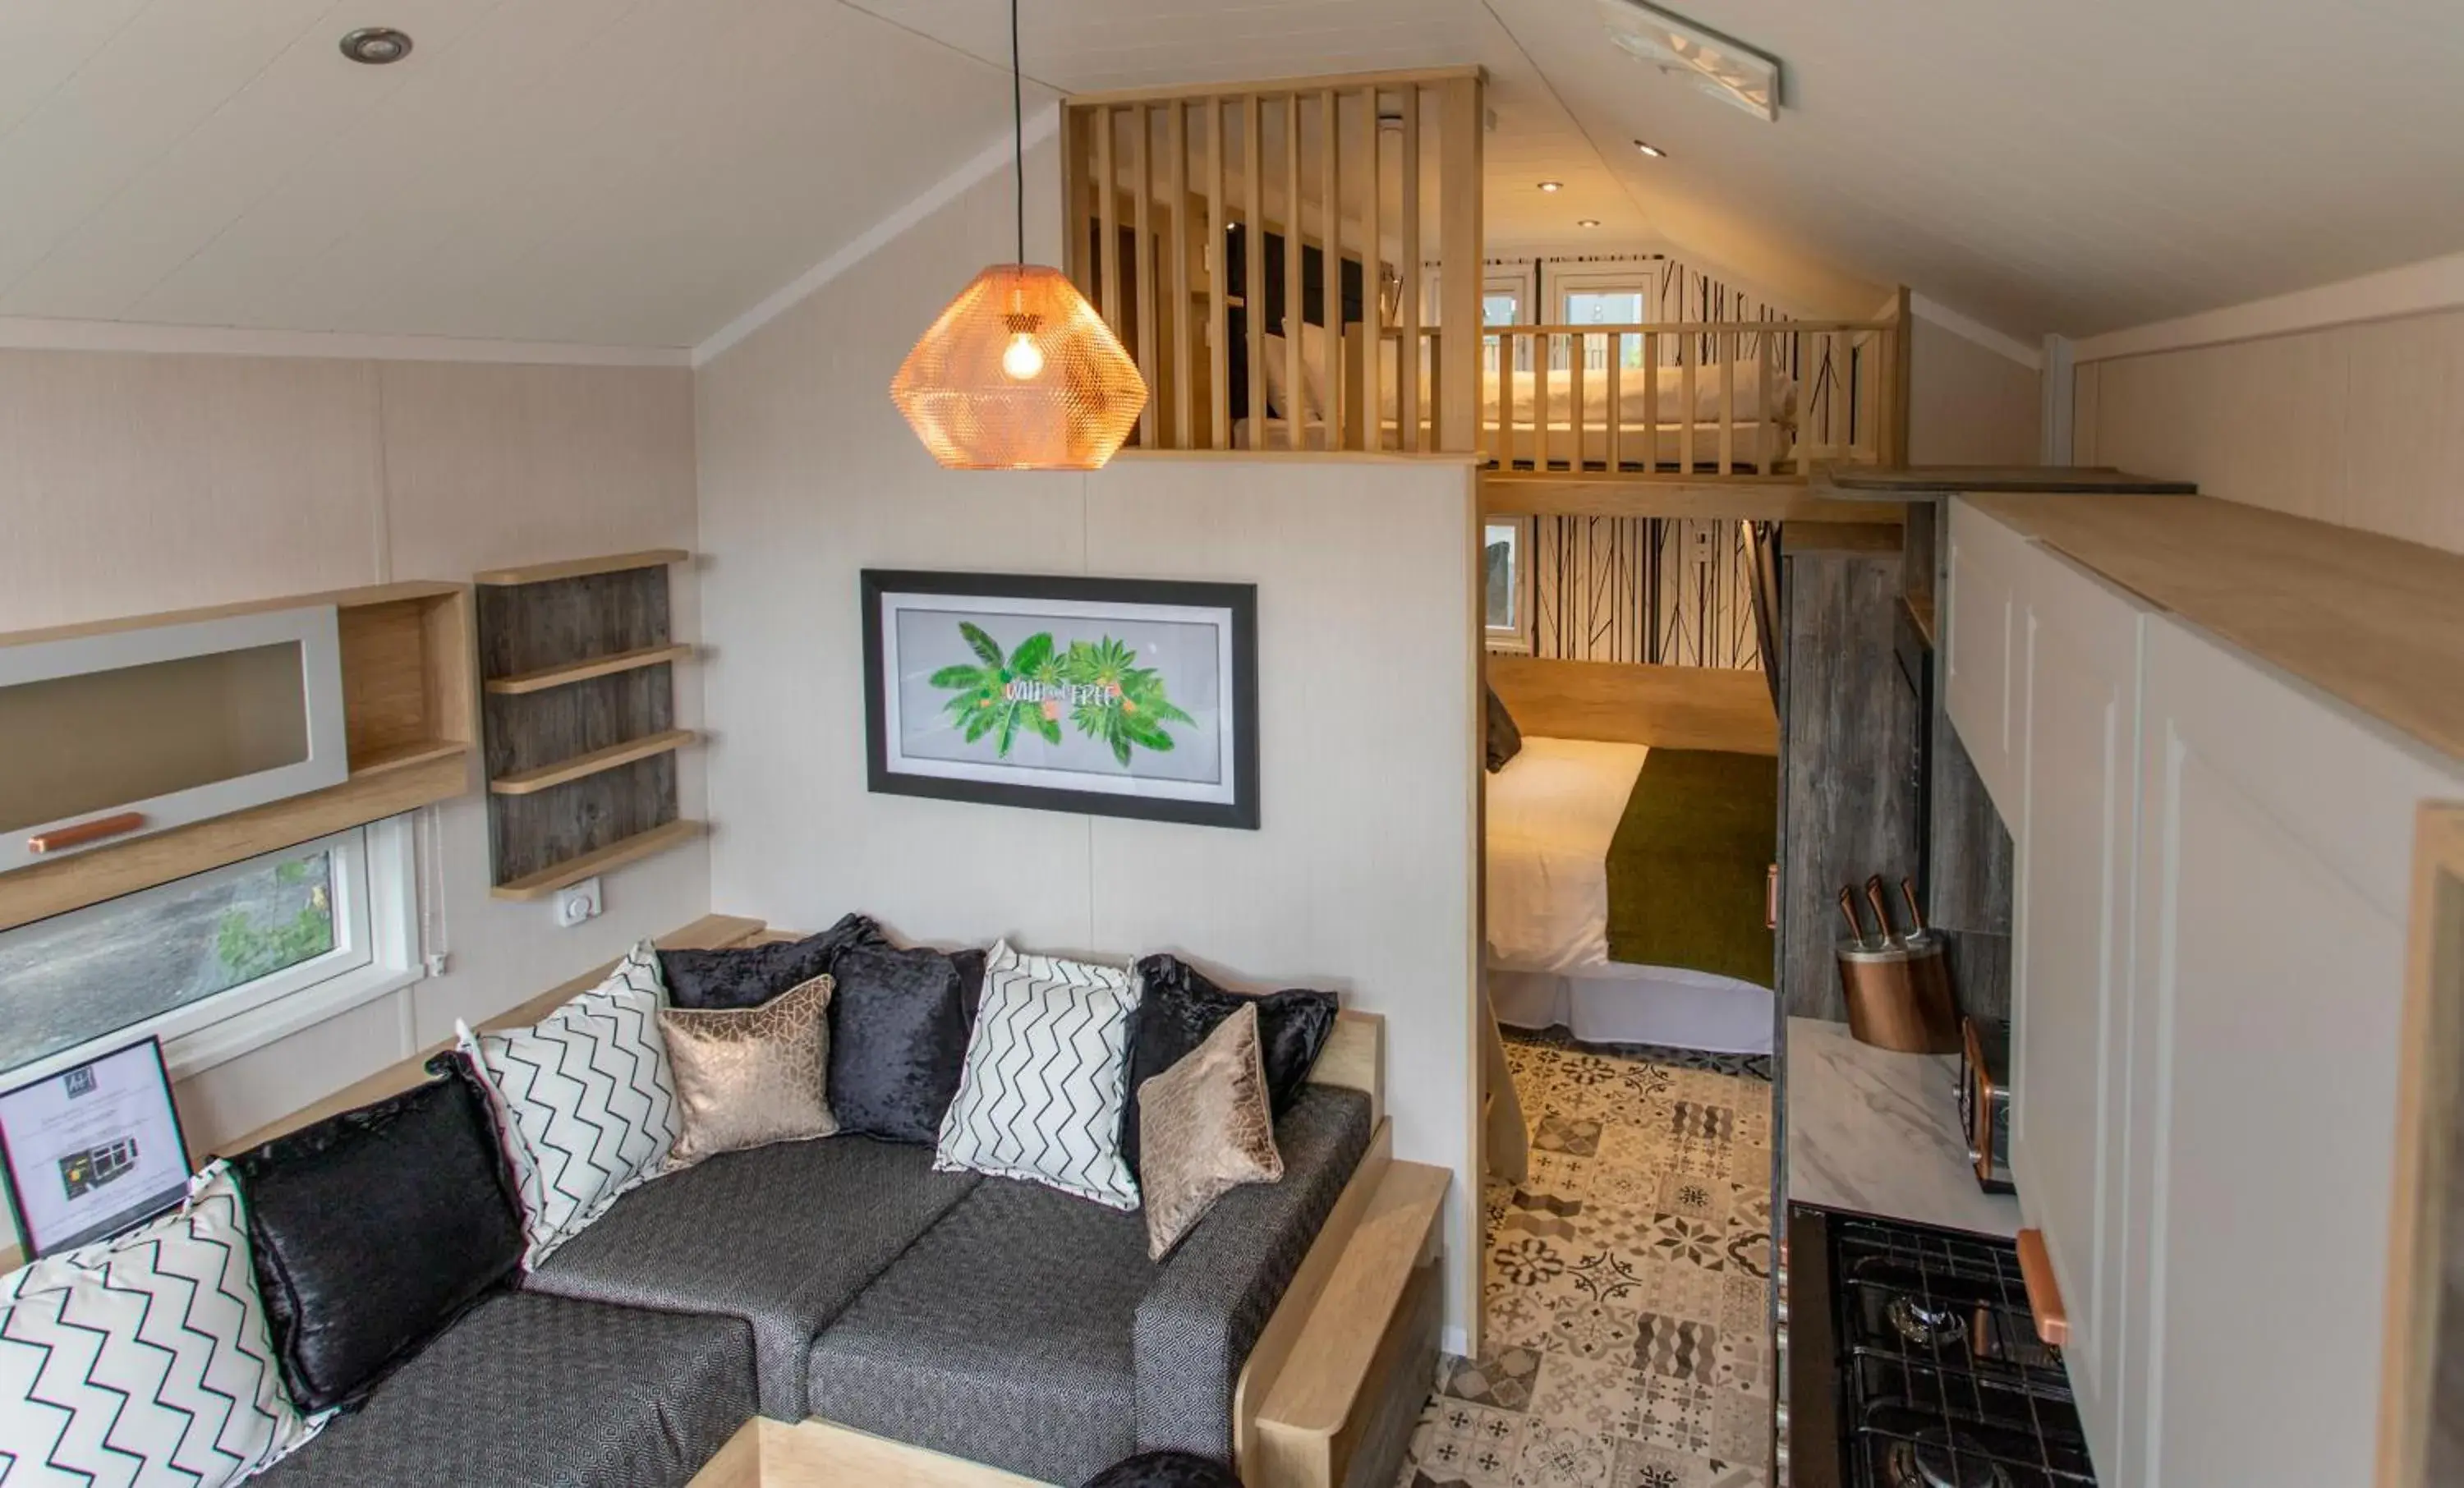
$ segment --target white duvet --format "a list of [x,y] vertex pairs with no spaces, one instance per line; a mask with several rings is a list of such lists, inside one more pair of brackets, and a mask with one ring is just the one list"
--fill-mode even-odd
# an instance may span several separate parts
[[1564,974],[1608,963],[1606,857],[1649,750],[1640,745],[1525,737],[1522,750],[1505,768],[1488,777],[1485,855],[1488,965],[1501,970]]

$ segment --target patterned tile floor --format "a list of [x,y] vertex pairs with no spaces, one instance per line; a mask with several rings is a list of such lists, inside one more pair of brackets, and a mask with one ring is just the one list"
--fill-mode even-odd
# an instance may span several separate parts
[[1506,1050],[1533,1135],[1529,1175],[1522,1185],[1490,1184],[1486,1196],[1486,1353],[1475,1360],[1442,1360],[1438,1390],[1419,1423],[1399,1488],[1761,1488],[1767,1477],[1771,1402],[1768,1302],[1771,1097],[1768,1060],[1576,1044],[1559,1035],[1509,1036]]

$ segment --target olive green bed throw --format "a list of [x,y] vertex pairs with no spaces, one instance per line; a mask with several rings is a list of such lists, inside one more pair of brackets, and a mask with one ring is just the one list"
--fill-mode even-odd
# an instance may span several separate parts
[[1777,761],[1770,755],[1651,748],[1610,847],[1606,864],[1609,955],[1615,963],[1696,969],[1769,987],[1773,981],[1773,938],[1765,922],[1768,872],[1775,858]]

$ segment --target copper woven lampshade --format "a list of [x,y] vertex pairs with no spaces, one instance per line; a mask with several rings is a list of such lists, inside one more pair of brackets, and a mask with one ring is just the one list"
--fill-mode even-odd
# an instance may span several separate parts
[[936,461],[945,468],[979,470],[1090,470],[1102,468],[1129,436],[1149,396],[1145,381],[1111,328],[1060,271],[1036,265],[1007,264],[986,268],[949,304],[907,357],[891,383],[891,398]]

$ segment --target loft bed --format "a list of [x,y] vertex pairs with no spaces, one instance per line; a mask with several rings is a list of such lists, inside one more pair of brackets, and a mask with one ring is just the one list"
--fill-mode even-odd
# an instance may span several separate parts
[[1769,1053],[1773,1024],[1768,888],[1776,838],[1777,731],[1766,678],[1752,671],[1490,656],[1489,684],[1522,735],[1521,749],[1487,777],[1485,855],[1487,994],[1499,1020],[1523,1027],[1566,1026],[1587,1041],[1663,1044],[1732,1053]]

